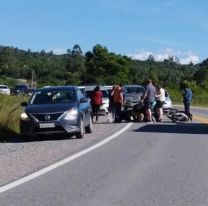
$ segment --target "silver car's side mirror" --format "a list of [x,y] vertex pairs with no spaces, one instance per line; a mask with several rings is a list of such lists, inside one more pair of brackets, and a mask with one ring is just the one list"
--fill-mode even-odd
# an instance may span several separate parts
[[87,98],[81,98],[80,101],[80,103],[85,103],[89,101],[89,99]]
[[29,104],[25,101],[21,103],[21,106],[25,107]]

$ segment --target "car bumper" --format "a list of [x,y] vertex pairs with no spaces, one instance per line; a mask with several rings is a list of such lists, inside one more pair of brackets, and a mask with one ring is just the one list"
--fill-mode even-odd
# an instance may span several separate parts
[[130,102],[126,101],[124,104],[124,108],[128,109],[129,108],[134,108],[135,105],[139,103],[139,101],[134,101]]
[[78,121],[62,121],[44,122],[28,122],[20,120],[20,134],[23,135],[28,135],[30,136],[38,134],[56,134],[54,133],[66,134],[75,133],[79,131],[79,125]]
[[0,91],[1,94],[10,95],[10,92],[4,92]]

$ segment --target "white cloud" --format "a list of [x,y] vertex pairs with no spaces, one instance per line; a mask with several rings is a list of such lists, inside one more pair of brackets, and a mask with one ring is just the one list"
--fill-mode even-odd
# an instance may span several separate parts
[[148,55],[152,55],[152,52],[144,51],[142,52],[131,55],[127,55],[130,56],[132,59],[145,60],[150,56]]
[[149,55],[153,55],[155,60],[158,61],[164,61],[164,60],[169,58],[172,57],[176,59],[178,59],[181,64],[188,64],[192,62],[194,64],[199,63],[199,56],[193,52],[187,51],[188,52],[176,51],[175,50],[171,48],[168,48],[159,52],[153,52],[149,51],[141,50],[140,51],[133,54],[131,54],[127,55],[133,59],[141,60],[145,60],[148,59]]
[[181,64],[189,64],[191,62],[194,64],[199,63],[199,57],[195,55],[190,55],[184,58],[180,59]]
[[50,48],[46,50],[48,52],[53,51],[54,54],[59,55],[67,53],[67,50],[63,48]]

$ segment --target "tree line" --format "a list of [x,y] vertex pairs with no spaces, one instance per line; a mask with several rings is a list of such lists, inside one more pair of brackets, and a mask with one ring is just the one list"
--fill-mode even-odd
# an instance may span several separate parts
[[72,49],[68,49],[66,54],[57,55],[52,52],[54,51],[47,52],[43,50],[39,52],[32,52],[29,48],[27,51],[12,47],[4,46],[0,46],[0,83],[9,82],[9,84],[15,84],[18,79],[25,79],[29,82],[33,77],[33,81],[37,81],[37,86],[40,87],[44,85],[76,85],[103,84],[112,85],[116,83],[131,84],[142,84],[148,77],[156,81],[163,82],[166,87],[178,89],[180,85],[184,81],[193,87],[195,87],[208,90],[208,59],[196,65],[193,64],[183,65],[174,60],[177,58],[171,57],[160,62],[155,61],[154,56],[150,55],[148,59],[144,61],[138,60],[134,60],[127,56],[113,53],[109,51],[106,47],[99,44],[95,45],[92,49],[92,51],[87,51],[84,55],[80,46],[76,44]]

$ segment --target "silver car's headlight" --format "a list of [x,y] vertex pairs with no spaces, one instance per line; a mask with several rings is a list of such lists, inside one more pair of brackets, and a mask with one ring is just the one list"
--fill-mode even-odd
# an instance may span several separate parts
[[63,117],[64,120],[76,120],[78,115],[78,111],[77,108],[73,108],[65,112],[64,116]]
[[20,115],[20,119],[23,121],[30,121],[30,120],[27,114],[25,112]]

